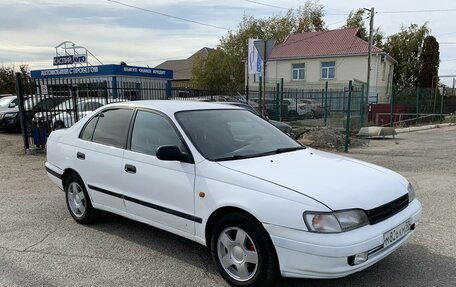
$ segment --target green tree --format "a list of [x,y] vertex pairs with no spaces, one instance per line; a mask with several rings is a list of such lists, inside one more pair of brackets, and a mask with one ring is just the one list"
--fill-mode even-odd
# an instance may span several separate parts
[[[366,26],[366,21],[369,17],[365,17],[366,11],[361,8],[356,10],[352,10],[347,17],[346,24],[342,27],[347,28],[359,28],[360,36],[363,40],[368,41],[369,37],[369,32]],[[373,45],[382,48],[383,46],[384,35],[382,31],[378,27],[374,29],[373,36],[373,42],[372,40]]]
[[364,17],[365,13],[364,9],[361,8],[356,10],[352,10],[349,14],[347,18],[346,23],[343,27],[346,28],[358,28],[360,33],[361,38],[367,41],[368,39],[369,34],[366,28]]
[[402,27],[400,32],[397,33],[388,37],[384,47],[384,50],[398,62],[394,68],[393,84],[400,89],[416,85],[421,65],[420,57],[423,46],[424,40],[429,33],[429,29],[426,23],[421,26],[412,23],[409,27]]
[[440,62],[439,55],[440,57],[439,49],[439,45],[435,37],[431,36],[427,36],[424,40],[423,45],[420,56],[420,68],[418,76],[418,83],[417,83],[419,87],[431,88],[434,76],[438,75],[439,62]]
[[[279,43],[283,43],[290,34],[312,31],[318,31],[325,30],[323,6],[315,2],[308,1],[304,6],[296,10],[291,9],[283,15],[276,15],[271,17],[259,19],[249,16],[244,15],[243,19],[236,30],[229,31],[227,35],[221,38],[217,53],[205,59],[200,59],[193,64],[193,76],[192,81],[198,85],[207,87],[217,85],[217,89],[240,88],[244,85],[245,66],[244,62],[248,51],[248,38],[267,39],[274,39]],[[223,77],[219,73],[225,73]],[[226,82],[222,81],[223,78]]]
[[296,30],[295,28],[294,33],[321,31],[326,30],[325,26],[324,17],[324,6],[317,1],[307,1],[303,6],[298,8],[295,14],[296,15],[297,25]]
[[192,83],[198,88],[213,90],[231,90],[236,91],[238,87],[236,83],[240,80],[235,78],[242,72],[237,69],[242,69],[243,66],[239,67],[232,58],[232,56],[228,54],[220,48],[217,48],[205,57],[199,57],[195,59],[192,70]]
[[[9,66],[0,66],[0,94],[16,94],[16,85],[15,74],[16,70],[14,65]],[[24,93],[29,94],[33,94],[33,87],[31,84],[32,80],[31,79],[29,70],[28,65],[19,65],[19,72],[21,73],[23,84],[24,89]]]
[[15,81],[14,66],[10,67],[7,67],[3,66],[1,67],[0,68],[0,94],[8,94],[15,93],[16,88],[15,87]]

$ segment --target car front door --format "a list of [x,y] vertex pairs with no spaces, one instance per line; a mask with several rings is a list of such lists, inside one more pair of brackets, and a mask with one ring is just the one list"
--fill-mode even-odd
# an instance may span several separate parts
[[178,132],[167,117],[159,113],[146,110],[138,110],[132,127],[130,145],[124,154],[122,180],[122,186],[127,212],[153,225],[161,227],[166,226],[171,228],[175,231],[193,235],[194,233],[195,222],[202,222],[194,214],[194,192],[195,168],[193,163],[177,161],[163,161],[156,157],[157,149],[161,146],[178,146],[181,151],[190,154]]
[[133,109],[119,108],[112,108],[101,112],[89,120],[81,133],[77,143],[74,149],[74,159],[76,171],[80,174],[85,183],[95,207],[98,205],[109,211],[118,212],[125,212],[125,206],[121,187],[122,165],[123,155],[126,145],[129,126],[133,113]]

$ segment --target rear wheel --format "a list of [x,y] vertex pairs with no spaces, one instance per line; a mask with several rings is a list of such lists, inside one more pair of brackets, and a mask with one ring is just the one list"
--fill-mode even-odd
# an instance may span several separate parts
[[241,213],[233,213],[227,215],[221,219],[215,224],[211,242],[211,249],[212,255],[223,278],[229,283],[234,286],[271,286],[277,278],[279,273],[277,257],[275,253],[275,249],[269,236],[260,223],[249,216]]
[[316,118],[316,114],[314,110],[310,110],[312,111],[309,113],[309,118],[313,119]]
[[69,212],[76,222],[84,224],[88,224],[93,222],[98,214],[98,210],[94,209],[91,203],[90,199],[83,183],[79,176],[75,175],[72,175],[67,179],[65,189],[66,197],[66,201]]

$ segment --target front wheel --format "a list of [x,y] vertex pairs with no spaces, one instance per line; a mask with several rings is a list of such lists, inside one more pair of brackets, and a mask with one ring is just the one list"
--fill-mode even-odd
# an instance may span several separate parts
[[78,175],[71,175],[68,179],[65,187],[66,201],[69,212],[76,222],[84,224],[88,224],[93,222],[96,218],[98,210],[94,209],[92,205],[84,184]]
[[223,278],[229,283],[234,286],[271,286],[277,278],[279,273],[278,263],[275,249],[269,236],[260,223],[249,216],[241,213],[232,213],[222,218],[215,224],[211,242],[211,249],[212,255]]

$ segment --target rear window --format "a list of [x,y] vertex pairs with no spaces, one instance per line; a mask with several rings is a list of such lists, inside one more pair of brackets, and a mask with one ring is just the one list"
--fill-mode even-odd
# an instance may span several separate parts
[[132,116],[133,110],[129,109],[111,109],[106,111],[101,112],[92,137],[92,141],[98,143],[116,147],[121,148],[125,148],[126,146],[128,129],[130,124],[130,121]]

